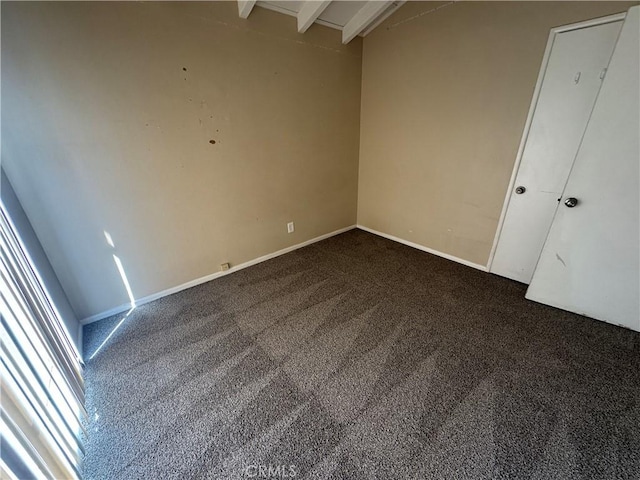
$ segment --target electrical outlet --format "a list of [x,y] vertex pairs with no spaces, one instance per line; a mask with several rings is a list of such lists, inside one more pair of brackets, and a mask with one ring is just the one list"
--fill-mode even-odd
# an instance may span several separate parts
[[220,265],[221,271],[226,271],[230,269],[230,264],[228,263],[223,263]]
[[291,222],[287,223],[287,230],[289,234],[294,232],[295,228],[294,226],[294,222]]

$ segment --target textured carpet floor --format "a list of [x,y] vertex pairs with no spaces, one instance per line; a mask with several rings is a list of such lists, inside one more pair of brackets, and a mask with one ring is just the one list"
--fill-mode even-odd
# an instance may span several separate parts
[[[84,473],[86,479],[179,478],[450,479],[475,478],[551,479],[640,478],[640,334],[524,300],[525,286],[445,260],[357,230],[352,231],[135,309],[86,367],[88,434]],[[85,326],[85,356],[91,356],[123,315]]]

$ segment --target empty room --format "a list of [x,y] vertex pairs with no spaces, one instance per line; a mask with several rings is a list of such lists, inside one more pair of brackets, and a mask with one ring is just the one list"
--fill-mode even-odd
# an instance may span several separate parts
[[1,3],[0,309],[2,343],[0,477],[8,479],[640,479],[640,2],[240,0],[200,2],[38,1]]

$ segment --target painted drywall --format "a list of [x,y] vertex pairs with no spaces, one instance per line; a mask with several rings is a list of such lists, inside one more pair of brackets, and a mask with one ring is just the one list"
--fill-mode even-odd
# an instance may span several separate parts
[[55,305],[70,337],[77,347],[81,349],[80,340],[80,324],[56,275],[29,220],[26,215],[3,169],[0,172],[0,193],[2,202],[15,228],[38,272],[51,299]]
[[550,29],[558,26],[625,11],[635,2],[409,2],[363,40],[363,56],[358,211],[358,224],[476,264],[486,265],[491,249]]
[[[343,47],[339,31],[314,25],[303,35],[296,33],[296,19],[256,7],[248,20],[239,19],[236,2],[80,2],[2,3],[2,164],[78,317],[85,318],[127,303],[129,298],[114,258],[118,256],[135,298],[148,296],[218,271],[223,261],[236,265],[350,225],[356,222],[362,44],[360,38]],[[295,233],[287,234],[286,223],[295,221]],[[107,244],[106,231],[115,247]]]

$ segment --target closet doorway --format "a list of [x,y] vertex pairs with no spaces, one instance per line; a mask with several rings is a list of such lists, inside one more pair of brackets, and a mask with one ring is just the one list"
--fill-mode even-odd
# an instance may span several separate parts
[[529,284],[562,194],[608,67],[625,15],[621,14],[557,28],[551,31],[533,99],[502,214],[490,262],[490,272]]

